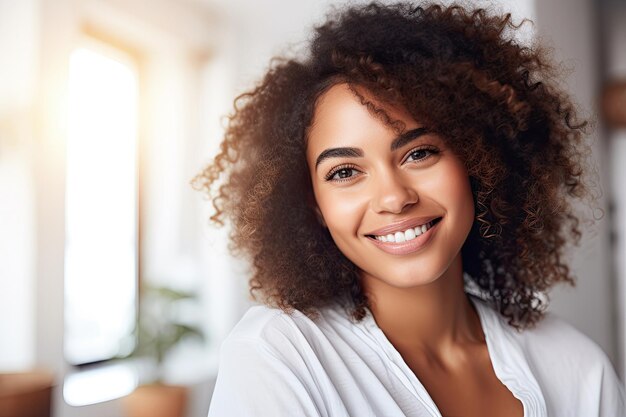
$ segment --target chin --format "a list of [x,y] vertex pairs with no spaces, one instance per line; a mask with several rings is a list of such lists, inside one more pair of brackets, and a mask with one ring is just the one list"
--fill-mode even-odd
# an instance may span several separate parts
[[416,274],[414,271],[398,273],[393,275],[386,274],[386,276],[381,276],[379,279],[389,285],[398,288],[406,289],[429,284],[435,281],[439,278],[439,275],[429,274]]

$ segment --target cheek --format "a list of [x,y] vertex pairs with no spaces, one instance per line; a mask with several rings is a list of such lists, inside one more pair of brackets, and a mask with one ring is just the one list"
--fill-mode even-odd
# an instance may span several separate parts
[[469,232],[473,223],[475,214],[473,197],[469,179],[464,167],[459,162],[455,162],[448,167],[446,175],[439,176],[442,180],[440,188],[441,201],[454,223],[454,232],[466,236]]
[[333,192],[326,192],[316,193],[317,202],[331,235],[336,239],[346,234],[353,235],[358,227],[360,218],[360,211],[361,204],[360,200],[357,196],[346,193],[337,192],[337,190],[330,190]]
[[331,187],[325,187],[324,191],[315,190],[316,198],[317,203],[326,224],[327,229],[338,249],[349,259],[353,262],[358,264],[358,249],[354,246],[358,240],[354,238],[359,234],[365,206],[363,195],[355,192],[351,192],[341,189],[335,189]]
[[449,187],[448,197],[450,200],[452,205],[461,209],[465,212],[468,211],[473,211],[473,198],[469,179],[462,171],[456,176],[451,176],[447,182]]

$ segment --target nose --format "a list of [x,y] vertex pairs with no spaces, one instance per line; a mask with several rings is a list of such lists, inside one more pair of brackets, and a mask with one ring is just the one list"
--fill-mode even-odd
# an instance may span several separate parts
[[371,202],[371,208],[378,213],[386,212],[397,213],[401,213],[406,206],[414,204],[420,200],[417,192],[413,185],[409,183],[407,179],[400,177],[402,176],[385,173],[379,179],[374,186],[375,188]]

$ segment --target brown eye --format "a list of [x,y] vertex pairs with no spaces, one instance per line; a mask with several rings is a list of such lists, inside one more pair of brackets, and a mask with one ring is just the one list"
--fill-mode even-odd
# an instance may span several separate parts
[[352,176],[352,171],[353,173],[354,169],[343,168],[335,172],[335,176],[337,176],[342,179]]
[[411,151],[408,155],[406,162],[412,162],[425,160],[431,156],[439,153],[439,150],[435,148],[419,148]]
[[349,166],[338,167],[333,170],[325,177],[326,181],[332,181],[339,182],[349,180],[356,175],[354,174],[360,172],[356,168]]

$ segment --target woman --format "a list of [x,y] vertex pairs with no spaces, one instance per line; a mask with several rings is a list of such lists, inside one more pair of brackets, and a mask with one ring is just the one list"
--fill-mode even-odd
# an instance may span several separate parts
[[558,282],[575,283],[562,255],[565,244],[580,241],[579,222],[570,205],[573,199],[587,199],[591,193],[583,177],[585,148],[582,143],[583,123],[577,123],[571,100],[551,82],[558,75],[540,47],[522,47],[510,37],[515,28],[509,18],[457,7],[373,4],[348,8],[317,28],[305,58],[277,61],[255,90],[238,97],[219,155],[195,180],[196,185],[210,192],[221,173],[229,174],[214,196],[214,221],[232,220],[231,248],[248,256],[253,268],[251,290],[264,304],[250,308],[221,347],[220,369],[208,416],[625,416],[624,391],[607,357],[595,343],[557,316],[545,312],[547,290]]

